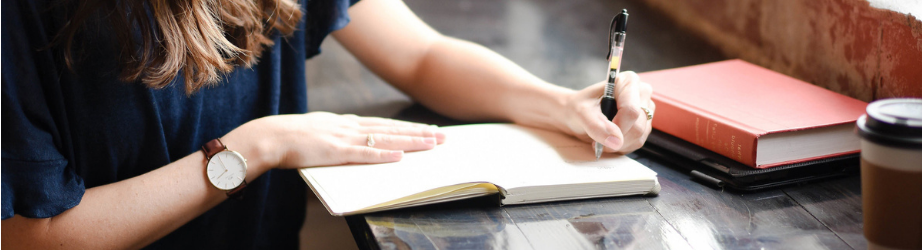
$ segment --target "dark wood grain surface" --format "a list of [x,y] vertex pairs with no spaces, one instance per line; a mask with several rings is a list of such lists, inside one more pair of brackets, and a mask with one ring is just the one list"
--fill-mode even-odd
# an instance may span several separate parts
[[[857,176],[764,191],[743,193],[713,188],[695,181],[663,159],[638,153],[630,155],[657,172],[663,188],[658,197],[629,197],[498,207],[486,198],[391,211],[347,218],[360,247],[391,249],[783,249],[865,249],[867,244],[862,234],[860,182]],[[477,42],[509,58],[540,77],[556,84],[577,89],[604,79],[608,24],[613,14],[625,7],[631,14],[623,69],[641,72],[697,64],[725,59],[713,48],[691,34],[684,32],[657,13],[635,2],[575,0],[569,1],[470,0],[464,1],[434,0],[410,0],[406,3],[425,21],[444,34]],[[323,46],[323,54],[308,61],[309,106],[311,110],[389,117],[443,125],[463,123],[432,113],[382,81],[364,68],[331,38]]]

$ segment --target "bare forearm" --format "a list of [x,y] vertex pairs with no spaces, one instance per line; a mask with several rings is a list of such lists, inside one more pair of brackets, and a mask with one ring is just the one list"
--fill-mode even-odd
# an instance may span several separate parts
[[[88,189],[79,205],[51,218],[33,219],[16,216],[2,221],[2,247],[17,249],[43,249],[56,248],[79,249],[115,249],[140,248],[156,241],[220,203],[227,197],[226,193],[215,188],[206,177],[204,154],[198,151],[177,161],[142,175],[114,183]],[[269,116],[248,122],[221,137],[221,141],[230,149],[246,157],[247,169],[246,181],[250,182],[272,168],[296,168],[340,165],[352,163],[381,163],[399,161],[405,151],[427,150],[444,141],[445,135],[427,125],[385,119],[312,112],[313,113]],[[379,142],[374,148],[366,145],[366,137],[372,133]]]
[[510,121],[537,126],[559,128],[555,121],[562,112],[564,97],[570,90],[546,83],[503,57],[479,45],[441,35],[421,21],[399,0],[370,0],[360,2],[348,10],[353,21],[344,28],[331,34],[372,71],[423,104],[441,113],[457,119],[487,121]]
[[[39,249],[56,248],[79,249],[112,249],[141,248],[163,237],[226,199],[226,193],[211,186],[204,173],[204,155],[200,152],[196,152],[177,161],[155,170],[136,177],[110,184],[87,189],[79,205],[51,218],[35,219],[18,216],[4,220],[2,224],[3,247],[11,247],[15,249]],[[253,173],[247,174],[250,180],[261,174],[261,168],[251,167]],[[243,154],[255,155],[259,152],[241,146],[236,150],[244,150]],[[225,140],[229,143],[239,142],[241,138],[230,135]],[[260,164],[260,159],[250,159],[251,165]]]
[[562,113],[566,96],[571,90],[547,83],[507,59],[488,49],[476,44],[447,37],[433,43],[421,62],[416,75],[405,91],[425,105],[441,113],[455,118],[469,120],[492,120],[509,121],[543,127],[560,129],[557,115]]

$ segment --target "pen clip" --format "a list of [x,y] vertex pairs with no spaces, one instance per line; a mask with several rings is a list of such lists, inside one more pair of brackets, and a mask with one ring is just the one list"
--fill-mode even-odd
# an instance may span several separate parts
[[609,42],[607,60],[609,61],[612,59],[613,49],[615,41],[614,42],[616,32],[625,32],[626,28],[626,25],[628,14],[626,9],[623,9],[622,12],[612,18],[610,26],[609,38]]

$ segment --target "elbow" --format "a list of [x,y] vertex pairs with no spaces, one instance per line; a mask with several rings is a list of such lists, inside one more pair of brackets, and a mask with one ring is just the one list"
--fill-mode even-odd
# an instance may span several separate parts
[[2,229],[2,244],[0,248],[7,249],[49,249],[58,248],[77,249],[92,248],[91,246],[79,244],[79,241],[74,241],[67,239],[72,237],[63,237],[64,234],[59,233],[52,226],[52,218],[28,218],[16,215],[14,217],[3,220],[0,224],[0,229]]

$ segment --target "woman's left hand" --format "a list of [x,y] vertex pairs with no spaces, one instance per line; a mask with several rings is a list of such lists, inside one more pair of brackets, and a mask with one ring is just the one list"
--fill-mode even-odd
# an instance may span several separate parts
[[[643,146],[652,128],[650,117],[655,113],[655,103],[651,100],[652,88],[648,83],[642,82],[636,73],[629,71],[619,73],[614,92],[618,111],[612,122],[601,113],[600,104],[600,98],[603,94],[606,82],[598,83],[573,93],[567,97],[565,125],[571,131],[565,131],[587,142],[597,141],[606,146],[605,152],[615,152],[623,154],[629,153]],[[645,112],[642,108],[648,109]]]

